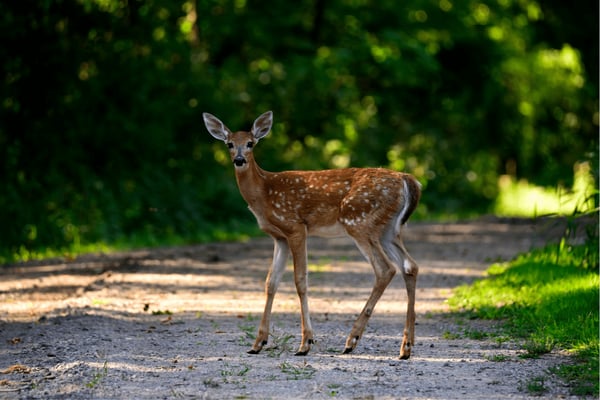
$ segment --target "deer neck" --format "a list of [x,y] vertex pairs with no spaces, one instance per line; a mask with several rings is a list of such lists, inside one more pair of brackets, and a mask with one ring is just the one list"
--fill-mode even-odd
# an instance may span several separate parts
[[241,195],[252,209],[260,208],[260,205],[264,196],[265,177],[267,172],[261,169],[253,159],[250,159],[245,169],[236,168],[235,172],[236,178]]

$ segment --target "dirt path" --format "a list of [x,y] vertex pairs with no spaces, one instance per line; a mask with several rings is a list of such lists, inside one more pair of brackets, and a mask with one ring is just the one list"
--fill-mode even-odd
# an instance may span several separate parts
[[506,259],[557,238],[561,230],[555,223],[486,219],[475,222],[450,224],[411,224],[406,231],[406,245],[420,266],[417,300],[417,342],[410,360],[398,360],[406,297],[402,280],[398,275],[381,300],[356,351],[348,355],[340,354],[353,321],[365,302],[373,281],[372,272],[350,241],[344,239],[312,240],[309,244],[310,272],[310,302],[317,343],[306,358],[293,356],[300,339],[299,308],[289,268],[276,298],[271,342],[260,355],[247,355],[263,306],[263,282],[272,253],[271,239],[265,238],[242,243],[214,244],[85,257],[72,262],[36,263],[0,268],[0,373],[0,398],[216,398],[312,398],[504,399],[529,397],[526,387],[534,378],[543,377],[548,396],[567,399],[568,388],[547,376],[547,368],[568,359],[557,352],[538,359],[520,359],[517,343],[494,340],[469,340],[463,332],[490,329],[479,321],[461,325],[461,321],[445,316],[445,302],[454,287],[478,279],[492,262]]

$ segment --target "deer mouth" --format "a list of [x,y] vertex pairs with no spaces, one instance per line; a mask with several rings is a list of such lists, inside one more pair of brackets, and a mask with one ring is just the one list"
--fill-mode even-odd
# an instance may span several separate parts
[[233,162],[236,167],[241,167],[248,162],[247,161],[245,158],[241,157],[238,157],[234,158]]

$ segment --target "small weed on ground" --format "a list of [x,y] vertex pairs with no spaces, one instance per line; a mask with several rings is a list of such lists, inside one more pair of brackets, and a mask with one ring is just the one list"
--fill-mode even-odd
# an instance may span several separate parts
[[93,375],[92,379],[85,386],[91,389],[92,389],[98,386],[103,379],[104,378],[108,375],[108,369],[107,362],[105,361],[102,368],[97,370]]
[[227,383],[240,384],[245,376],[247,375],[251,368],[248,364],[243,364],[236,366],[231,365],[227,363],[225,363],[220,371],[220,373],[223,383]]
[[495,355],[488,356],[484,357],[489,361],[496,362],[503,362],[510,361],[511,359],[511,357],[507,355],[501,354],[497,354]]
[[522,391],[527,392],[532,395],[538,396],[542,395],[548,391],[548,389],[545,384],[546,377],[542,376],[537,376],[526,382],[520,382],[519,389]]
[[288,380],[296,380],[311,379],[316,372],[315,368],[305,362],[302,364],[296,364],[290,363],[286,361],[280,364],[280,368],[283,373],[288,377]]
[[271,345],[265,348],[266,354],[270,357],[279,357],[285,352],[293,352],[293,347],[290,342],[295,336],[290,334],[277,334],[273,331],[270,335],[271,339],[270,338]]

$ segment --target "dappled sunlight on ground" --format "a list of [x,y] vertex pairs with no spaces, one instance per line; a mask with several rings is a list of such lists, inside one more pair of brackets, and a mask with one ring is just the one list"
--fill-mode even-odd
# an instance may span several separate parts
[[[3,268],[0,284],[0,318],[26,320],[72,308],[108,309],[140,313],[156,311],[181,311],[261,313],[264,305],[263,283],[271,257],[271,240],[266,238],[248,243],[225,243],[94,256],[84,256],[72,262],[38,262]],[[518,253],[543,244],[561,229],[556,221],[540,221],[533,223],[492,220],[467,223],[441,224],[415,223],[404,230],[407,247],[420,266],[417,296],[417,311],[421,313],[445,310],[444,300],[457,285],[469,283],[482,276],[491,262],[509,259]],[[362,258],[350,239],[312,239],[309,243],[309,262],[310,302],[313,309],[358,314],[370,292],[374,279],[371,268]],[[406,294],[402,277],[398,272],[375,309],[379,313],[397,312],[405,307]],[[293,283],[291,261],[277,295],[274,311],[297,311],[299,307]]]
[[[406,229],[406,246],[420,266],[417,294],[416,340],[409,361],[397,360],[406,312],[406,294],[402,274],[398,273],[380,300],[354,353],[341,355],[349,330],[369,295],[374,279],[372,270],[349,239],[310,240],[309,247],[309,300],[316,342],[307,357],[293,357],[300,340],[300,313],[290,263],[274,302],[270,340],[258,357],[245,354],[252,344],[264,305],[264,280],[272,254],[271,239],[262,238],[243,243],[223,243],[88,256],[72,261],[57,260],[2,267],[0,283],[0,341],[9,344],[0,350],[0,369],[28,370],[26,375],[7,374],[3,389],[32,397],[117,398],[133,396],[149,398],[203,395],[209,398],[361,397],[394,398],[466,398],[475,393],[487,399],[511,398],[521,393],[514,384],[553,365],[556,353],[543,360],[519,360],[515,343],[473,340],[462,334],[466,328],[447,316],[446,300],[455,287],[481,277],[491,262],[509,259],[556,236],[561,230],[546,222],[490,220],[456,224],[415,223]],[[468,329],[487,330],[491,327],[481,324]]]

